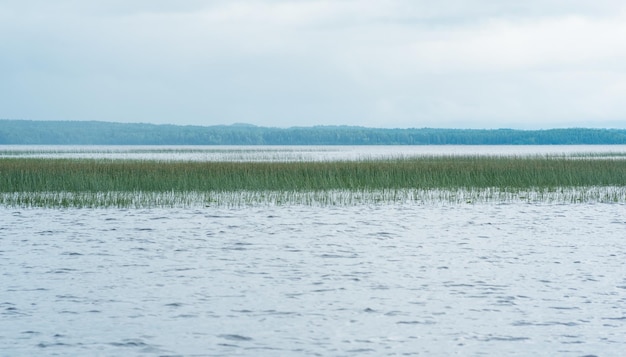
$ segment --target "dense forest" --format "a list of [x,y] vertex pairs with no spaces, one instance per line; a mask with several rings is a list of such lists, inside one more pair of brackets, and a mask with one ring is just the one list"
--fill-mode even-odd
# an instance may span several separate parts
[[491,129],[444,129],[426,128],[392,129],[371,128],[352,126],[323,126],[280,128],[265,127],[243,124],[211,126],[188,126],[121,123],[89,121],[52,121],[0,120],[0,144],[91,145],[452,145],[516,145],[599,144],[626,144],[626,129],[592,129],[582,128],[535,130]]

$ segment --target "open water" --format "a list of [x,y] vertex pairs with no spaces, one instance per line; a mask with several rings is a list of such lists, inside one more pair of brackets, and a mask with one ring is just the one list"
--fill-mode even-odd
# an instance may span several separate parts
[[563,155],[599,155],[604,158],[611,157],[622,159],[626,158],[626,145],[437,145],[397,146],[389,145],[367,146],[65,146],[61,145],[45,146],[3,145],[0,148],[0,157],[67,158],[152,160],[169,161],[177,160],[192,161],[262,161],[266,162],[277,161],[321,161],[377,159],[405,157],[476,155],[481,156],[529,156],[540,155],[544,156]]
[[184,209],[28,209],[0,208],[0,356],[351,356],[460,355],[619,356],[626,350],[626,206],[622,204],[582,204],[560,205],[514,203],[510,204],[398,204],[331,207],[296,206]]

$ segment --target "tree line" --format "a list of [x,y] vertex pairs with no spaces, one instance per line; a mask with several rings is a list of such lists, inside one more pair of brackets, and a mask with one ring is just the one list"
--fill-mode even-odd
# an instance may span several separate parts
[[354,126],[324,126],[277,128],[241,124],[231,125],[203,126],[160,125],[150,124],[102,122],[96,121],[54,121],[0,120],[0,145],[7,145],[205,145],[557,145],[580,144],[626,144],[626,129],[601,129],[579,128],[532,130],[494,129],[453,129],[419,128],[397,129],[370,128]]

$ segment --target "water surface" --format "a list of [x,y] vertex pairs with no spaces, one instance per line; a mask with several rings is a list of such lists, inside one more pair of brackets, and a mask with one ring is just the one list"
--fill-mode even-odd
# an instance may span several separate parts
[[292,355],[330,356],[471,355],[620,355],[626,348],[626,277],[623,266],[626,255],[626,206],[619,204],[542,205],[517,203],[513,204],[408,204],[325,207],[297,206],[185,209],[0,209],[0,356],[34,355],[261,356]]
[[457,156],[462,155],[490,155],[512,156],[598,154],[605,157],[613,155],[622,159],[626,157],[626,145],[437,145],[395,146],[391,145],[377,146],[71,146],[55,145],[51,146],[3,145],[0,149],[0,157],[74,158],[119,159],[177,161],[309,161],[354,160],[443,155]]

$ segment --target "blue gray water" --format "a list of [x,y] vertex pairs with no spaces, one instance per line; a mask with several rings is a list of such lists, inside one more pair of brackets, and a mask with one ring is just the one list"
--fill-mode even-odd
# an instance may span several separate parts
[[333,207],[287,206],[276,207],[126,210],[112,209],[0,209],[0,356],[232,356],[291,356],[516,355],[613,356],[626,351],[626,206],[617,204],[575,205],[491,204],[471,205],[404,205]]
[[375,159],[401,157],[418,157],[438,155],[452,156],[465,155],[509,156],[558,155],[572,155],[584,153],[586,157],[599,154],[603,157],[625,158],[626,145],[415,145],[405,145],[395,146],[391,145],[353,146],[188,146],[117,146],[73,146],[54,145],[50,146],[32,145],[0,145],[0,157],[76,158],[115,159],[178,161],[272,161],[317,161]]

